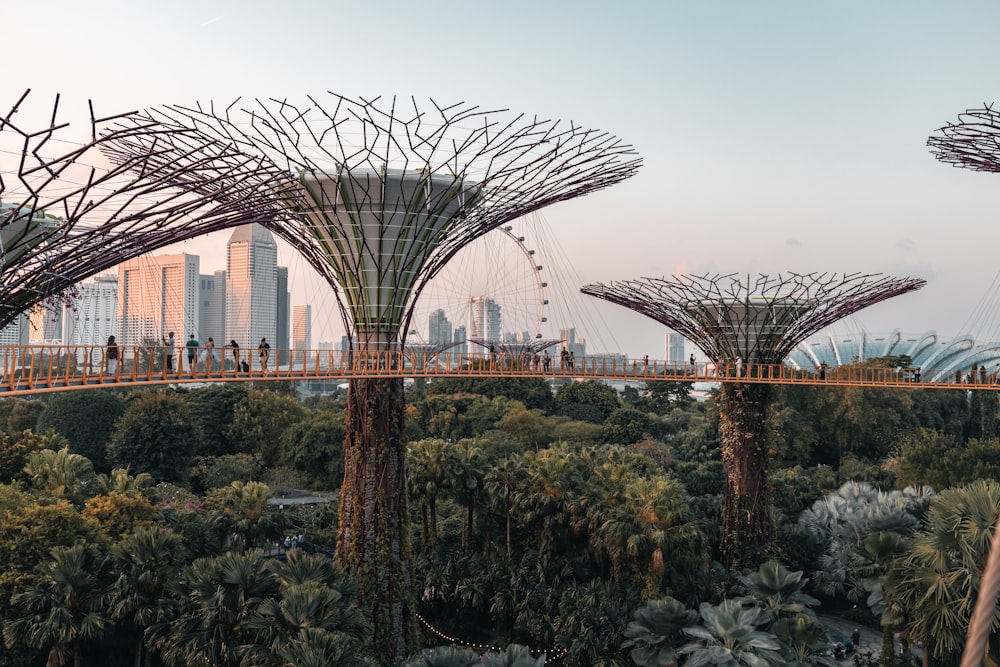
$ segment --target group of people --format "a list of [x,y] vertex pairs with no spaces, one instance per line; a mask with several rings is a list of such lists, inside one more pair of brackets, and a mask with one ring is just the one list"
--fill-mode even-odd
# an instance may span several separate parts
[[[214,338],[210,336],[203,346],[192,333],[184,345],[188,363],[188,370],[192,373],[196,372],[199,359],[204,365],[205,372],[212,373],[217,362],[221,371],[224,367],[221,357],[217,356]],[[116,375],[118,371],[118,364],[121,354],[115,335],[110,335],[107,341],[105,355],[107,375]],[[167,373],[173,373],[174,367],[175,336],[172,330],[162,340],[164,368]],[[236,340],[230,340],[228,347],[232,351],[234,367],[237,371],[250,372],[249,361],[240,359],[240,347]],[[261,371],[267,373],[270,354],[270,346],[264,336],[257,347]]]

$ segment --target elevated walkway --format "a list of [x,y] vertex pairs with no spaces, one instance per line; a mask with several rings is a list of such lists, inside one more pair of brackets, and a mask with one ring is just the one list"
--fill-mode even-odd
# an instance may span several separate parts
[[[189,383],[304,380],[345,381],[355,378],[396,378],[491,377],[593,379],[615,381],[674,381],[708,383],[742,382],[751,383],[908,388],[1000,390],[996,375],[979,372],[958,376],[929,369],[883,368],[854,366],[832,367],[821,372],[800,370],[786,365],[721,365],[701,362],[692,364],[602,356],[576,358],[572,366],[554,357],[546,365],[541,358],[405,350],[367,353],[320,350],[270,350],[267,367],[263,369],[256,349],[216,348],[214,360],[209,367],[200,349],[194,368],[189,367],[186,349],[177,346],[168,368],[164,347],[120,347],[118,363],[111,365],[105,346],[0,346],[0,395],[19,396],[84,388],[168,385]],[[290,362],[276,368],[275,360],[286,357]],[[240,370],[246,362],[249,370]]]

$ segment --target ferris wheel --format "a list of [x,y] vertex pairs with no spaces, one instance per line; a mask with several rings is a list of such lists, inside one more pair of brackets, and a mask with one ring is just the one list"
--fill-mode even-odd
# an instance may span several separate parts
[[461,327],[466,327],[466,336],[462,340],[472,336],[473,321],[477,316],[473,311],[486,300],[492,302],[491,312],[499,312],[492,324],[501,336],[514,333],[522,343],[541,337],[542,324],[546,321],[545,307],[548,303],[545,297],[544,267],[534,249],[529,248],[522,230],[524,224],[515,223],[489,232],[459,251],[428,284],[416,302],[407,339],[410,344],[441,343],[441,329],[431,332],[432,318],[439,324],[442,314],[451,330],[451,341],[455,339],[455,332]]

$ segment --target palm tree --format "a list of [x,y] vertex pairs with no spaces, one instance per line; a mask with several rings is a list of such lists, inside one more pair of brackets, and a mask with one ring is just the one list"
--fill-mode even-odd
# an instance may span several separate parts
[[75,667],[81,667],[81,641],[101,639],[111,631],[112,624],[106,610],[110,577],[107,558],[92,544],[82,543],[68,548],[56,548],[52,550],[52,560],[38,566],[40,579],[37,584],[14,595],[11,601],[16,611],[4,625],[4,637],[8,649],[19,643],[34,648],[49,649],[47,667],[62,667],[71,657]]
[[471,546],[473,537],[475,512],[483,494],[483,471],[487,465],[487,457],[473,439],[464,439],[449,447],[448,452],[449,485],[455,500],[465,508],[465,519],[462,532],[462,546],[467,549]]
[[702,623],[684,630],[694,640],[681,648],[680,653],[688,656],[685,667],[739,667],[743,666],[764,667],[784,665],[785,660],[781,653],[782,646],[774,634],[759,629],[768,622],[763,610],[755,606],[745,607],[740,599],[725,599],[717,606],[702,602],[699,611]]
[[271,492],[267,485],[262,483],[234,481],[229,486],[211,490],[206,497],[206,506],[209,511],[209,518],[237,549],[246,549],[265,546],[269,540],[276,539],[287,525],[286,516],[268,502]]
[[437,516],[436,501],[441,489],[446,485],[448,477],[448,445],[443,439],[425,439],[408,444],[406,459],[407,487],[410,496],[419,504],[421,511],[422,543],[426,552],[433,550],[437,541]]
[[441,646],[423,650],[420,655],[405,662],[402,667],[472,667],[480,662],[480,655],[471,649],[455,646]]
[[[135,667],[140,667],[145,647],[145,634],[149,632],[149,638],[154,644],[156,633],[165,629],[176,617],[181,604],[169,595],[169,588],[187,560],[183,539],[171,529],[155,525],[138,529],[111,548],[112,564],[118,576],[111,590],[109,610],[114,619],[130,624],[137,629]],[[145,652],[146,664],[150,663],[151,653]]]
[[816,617],[811,607],[819,605],[819,600],[807,594],[803,590],[808,580],[803,578],[801,571],[793,572],[777,561],[771,560],[760,565],[757,571],[738,579],[746,587],[751,597],[763,611],[768,623],[772,624],[781,619],[788,619],[801,615]]
[[97,489],[100,494],[108,494],[115,492],[130,496],[145,495],[147,491],[155,485],[155,479],[148,473],[140,473],[133,477],[127,469],[116,468],[108,475],[100,474],[97,478]]
[[483,486],[490,507],[493,511],[503,514],[505,518],[506,534],[506,554],[511,554],[512,516],[515,508],[518,490],[523,486],[527,478],[527,472],[522,460],[518,457],[510,457],[504,459],[488,470],[484,477]]
[[97,478],[90,460],[78,454],[71,453],[67,446],[59,450],[44,449],[30,453],[24,469],[34,487],[48,492],[54,495],[78,501],[95,490]]
[[237,667],[243,664],[244,655],[259,642],[257,631],[248,626],[248,622],[257,612],[264,600],[275,595],[279,587],[278,579],[270,571],[260,551],[238,552],[231,551],[216,557],[199,559],[183,570],[176,587],[176,594],[184,603],[181,615],[170,623],[167,630],[156,643],[167,663],[182,663],[192,667],[208,667],[218,665]]
[[[962,653],[972,611],[978,592],[1000,503],[1000,483],[995,480],[980,480],[966,486],[946,490],[932,500],[923,529],[914,537],[910,552],[895,561],[886,579],[886,596],[899,605],[899,612],[912,639],[920,640],[934,659],[944,662],[956,661]],[[1000,639],[994,634],[991,639],[987,657],[995,662],[1000,656]],[[994,612],[994,627],[1000,625],[1000,610]]]
[[678,649],[684,640],[683,630],[694,623],[698,617],[698,612],[689,609],[679,601],[669,596],[661,599],[650,601],[636,610],[624,633],[626,641],[622,643],[622,648],[631,648],[630,655],[634,663],[640,667],[676,667],[679,658]]
[[517,644],[510,644],[503,652],[490,652],[483,655],[482,660],[483,667],[543,667],[545,663],[545,656],[544,654],[536,658],[532,656],[528,648]]
[[781,618],[773,624],[772,631],[775,635],[785,646],[785,667],[836,667],[841,664],[830,655],[830,647],[825,633],[816,620],[804,614],[799,614],[792,617]]

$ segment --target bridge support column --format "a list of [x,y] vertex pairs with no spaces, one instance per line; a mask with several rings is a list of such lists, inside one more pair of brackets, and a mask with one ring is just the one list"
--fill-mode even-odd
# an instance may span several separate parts
[[772,389],[768,384],[726,382],[721,384],[719,409],[722,440],[722,454],[726,478],[726,489],[723,516],[722,557],[724,564],[731,568],[756,567],[758,561],[766,557],[771,544],[772,530],[765,444],[764,440],[766,415]]
[[417,647],[416,609],[412,591],[411,552],[405,489],[404,395],[402,378],[350,379],[347,401],[347,434],[345,440],[345,474],[340,496],[337,559],[352,575],[359,584],[359,603],[370,611],[370,620],[374,629],[373,646],[381,664],[396,664]]

